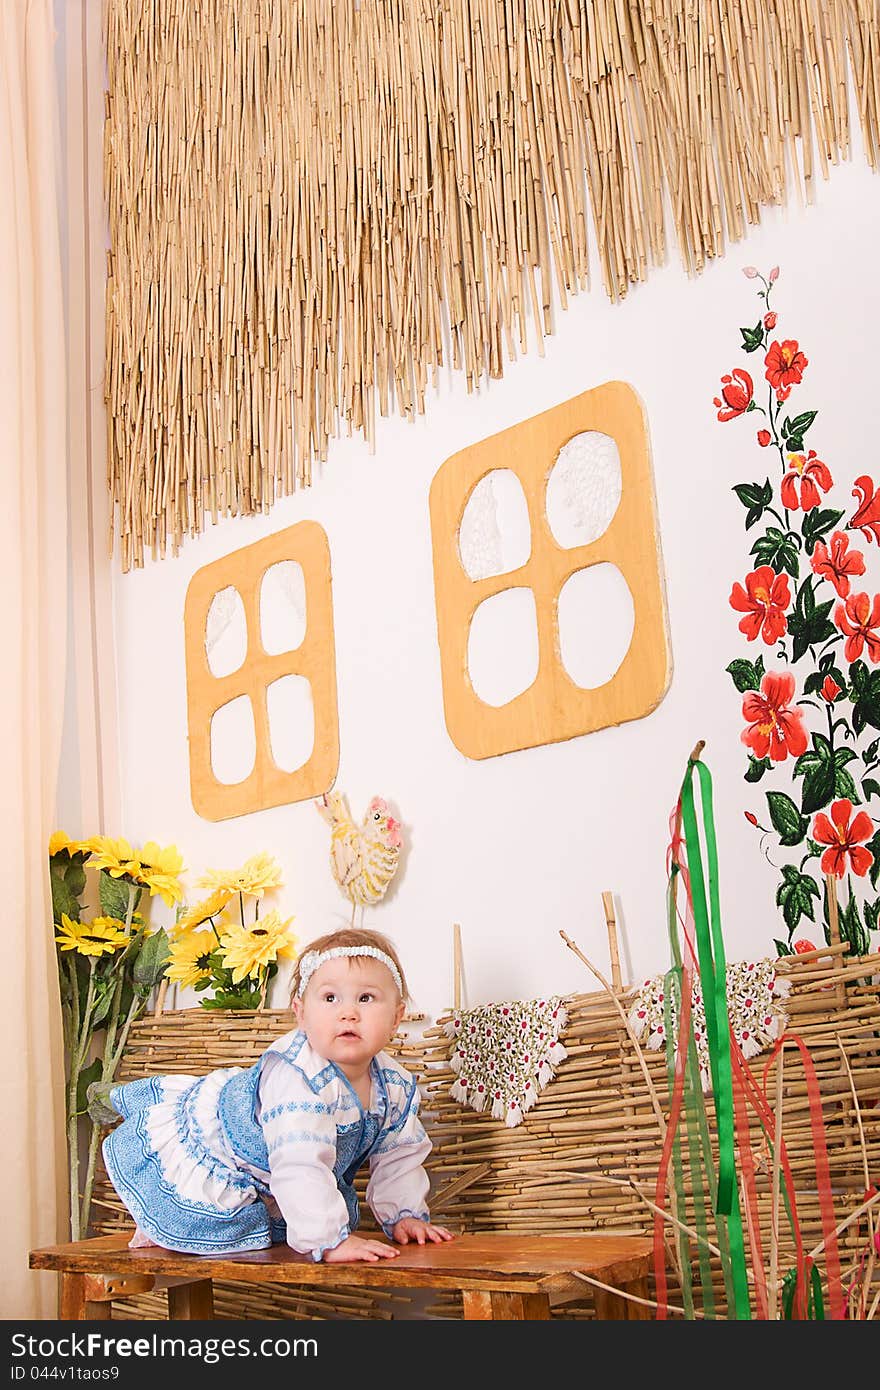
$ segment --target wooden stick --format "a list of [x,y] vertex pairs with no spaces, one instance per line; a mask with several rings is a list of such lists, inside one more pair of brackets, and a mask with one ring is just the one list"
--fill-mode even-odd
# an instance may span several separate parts
[[608,891],[603,891],[602,898],[608,936],[612,978],[612,987],[615,994],[622,992],[622,979],[618,949],[616,923],[612,893]]
[[453,967],[454,979],[453,983],[454,1007],[456,1013],[460,1012],[462,1005],[462,965],[461,934],[460,925],[456,922],[453,926],[453,944],[454,956]]

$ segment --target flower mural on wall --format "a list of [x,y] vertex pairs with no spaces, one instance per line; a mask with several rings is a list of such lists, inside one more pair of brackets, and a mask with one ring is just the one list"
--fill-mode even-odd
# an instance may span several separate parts
[[855,478],[851,502],[836,499],[841,489],[827,443],[811,436],[819,410],[803,408],[799,396],[809,378],[810,359],[801,340],[776,331],[780,316],[770,303],[779,272],[745,268],[746,277],[759,283],[760,315],[754,326],[741,328],[741,351],[753,361],[726,371],[713,402],[720,424],[760,415],[756,446],[778,456],[776,479],[737,484],[733,490],[745,510],[745,530],[754,534],[748,571],[732,583],[729,603],[750,654],[738,656],[726,667],[741,698],[741,739],[748,753],[747,783],[774,782],[764,795],[768,825],[751,809],[745,817],[760,833],[764,855],[782,872],[776,895],[787,935],[775,943],[780,955],[803,949],[803,921],[823,921],[826,942],[829,938],[828,907],[822,877],[832,874],[839,883],[839,929],[854,953],[867,954],[880,914],[880,816],[871,816],[880,797],[880,599],[868,581],[862,543],[880,542],[880,493],[870,475]]

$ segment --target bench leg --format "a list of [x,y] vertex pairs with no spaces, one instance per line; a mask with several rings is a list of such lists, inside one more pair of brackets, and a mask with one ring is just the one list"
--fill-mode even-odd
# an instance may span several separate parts
[[468,1320],[550,1320],[550,1297],[541,1293],[522,1294],[503,1292],[489,1292],[466,1290],[462,1292],[464,1318]]
[[[643,1305],[606,1290],[595,1288],[596,1317],[600,1320],[651,1320],[651,1310]],[[621,1285],[621,1292],[640,1298],[648,1299],[648,1278],[644,1276],[636,1280]]]
[[214,1319],[213,1290],[212,1281],[208,1279],[172,1286],[168,1290],[169,1318],[173,1320],[210,1320]]
[[60,1320],[107,1320],[111,1318],[111,1304],[110,1300],[94,1301],[87,1299],[86,1280],[88,1276],[82,1273],[61,1273],[61,1297]]

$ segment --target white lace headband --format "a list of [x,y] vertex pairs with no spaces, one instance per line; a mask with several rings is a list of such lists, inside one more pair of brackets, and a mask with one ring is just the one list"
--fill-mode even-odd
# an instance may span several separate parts
[[404,994],[400,972],[392,959],[383,951],[375,947],[365,945],[361,946],[338,947],[320,952],[308,951],[300,958],[297,997],[302,997],[312,976],[324,964],[333,959],[363,956],[376,959],[387,967],[395,982],[400,995]]

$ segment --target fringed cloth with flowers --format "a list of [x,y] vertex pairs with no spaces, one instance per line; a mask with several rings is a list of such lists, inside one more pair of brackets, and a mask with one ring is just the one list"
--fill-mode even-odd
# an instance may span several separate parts
[[445,1026],[446,1035],[456,1040],[450,1056],[450,1064],[458,1078],[449,1089],[452,1097],[479,1112],[490,1106],[492,1115],[511,1127],[518,1125],[555,1073],[556,1067],[568,1054],[558,1038],[568,1016],[559,996],[547,1000],[515,1001],[486,1005],[456,1013]]
[[[773,960],[768,959],[755,962],[738,962],[727,965],[726,982],[728,1019],[739,1047],[745,1057],[752,1057],[769,1047],[786,1029],[787,1015],[781,1002],[790,991],[790,981],[776,975]],[[653,1050],[660,1050],[666,1043],[665,976],[657,975],[642,985],[630,1009],[629,1020],[636,1040]],[[709,1057],[704,1006],[699,977],[694,973],[692,993],[692,1029],[696,1047],[703,1091],[710,1089]],[[677,1024],[675,1001],[671,1001],[670,1015],[673,1026]]]

